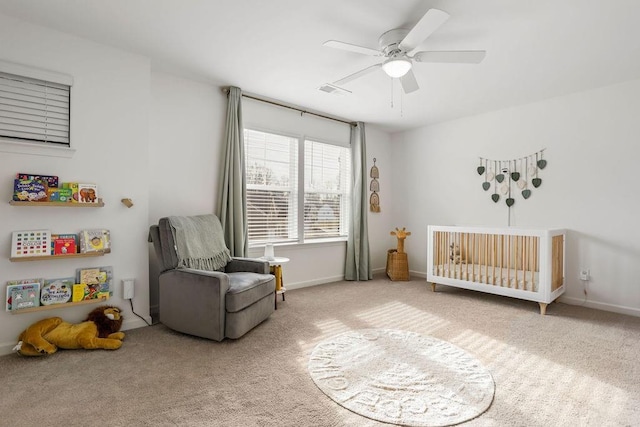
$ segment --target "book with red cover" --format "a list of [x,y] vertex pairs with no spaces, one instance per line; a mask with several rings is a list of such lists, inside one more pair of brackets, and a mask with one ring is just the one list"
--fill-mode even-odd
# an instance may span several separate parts
[[77,235],[73,234],[59,234],[55,235],[52,235],[52,255],[58,255],[73,254],[77,253],[78,244],[77,243]]

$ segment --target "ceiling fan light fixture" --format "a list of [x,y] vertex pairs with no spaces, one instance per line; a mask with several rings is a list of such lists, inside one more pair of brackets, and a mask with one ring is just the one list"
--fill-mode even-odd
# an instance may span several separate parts
[[382,68],[387,75],[392,78],[399,78],[403,76],[410,70],[412,66],[411,61],[405,58],[399,57],[400,58],[391,58],[386,61],[382,64]]

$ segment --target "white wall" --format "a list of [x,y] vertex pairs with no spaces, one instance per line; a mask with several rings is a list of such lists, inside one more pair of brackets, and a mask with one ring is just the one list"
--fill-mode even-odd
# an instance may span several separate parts
[[424,275],[426,271],[426,228],[428,224],[447,225],[480,225],[507,226],[507,209],[503,200],[495,204],[481,187],[482,180],[476,172],[479,157],[498,159],[519,158],[544,148],[548,166],[540,173],[543,183],[527,201],[518,196],[512,210],[512,225],[522,226],[567,228],[567,290],[563,301],[583,305],[585,285],[578,278],[580,268],[590,268],[592,279],[587,285],[587,306],[638,315],[640,310],[640,231],[634,220],[640,210],[637,186],[640,155],[638,117],[640,113],[640,79],[626,83],[418,129],[393,136],[394,204],[399,207],[394,216],[397,221],[404,221],[413,234],[406,242],[411,269]]
[[[200,83],[163,73],[153,72],[151,76],[151,97],[149,128],[150,144],[149,157],[149,224],[157,224],[159,218],[175,215],[196,215],[216,212],[218,182],[223,155],[222,144],[226,114],[226,98],[219,88],[209,84]],[[152,315],[158,312],[158,269],[153,248],[149,244],[150,274],[150,308]]]
[[[77,152],[70,158],[0,152],[0,200],[5,200],[0,205],[0,283],[15,279],[40,277],[51,278],[74,276],[76,268],[109,265],[114,269],[114,298],[108,302],[122,308],[125,318],[124,329],[145,325],[131,311],[128,301],[122,300],[121,278],[136,278],[134,305],[137,313],[148,316],[147,224],[148,220],[148,117],[150,64],[148,59],[120,51],[0,15],[0,60],[22,64],[73,76],[71,127],[72,146]],[[112,253],[100,258],[83,258],[66,260],[12,263],[8,261],[12,230],[47,228],[54,232],[77,232],[85,228],[106,228],[111,230]],[[97,209],[71,209],[44,207],[12,207],[7,202],[11,199],[13,178],[17,172],[58,175],[62,181],[96,182],[106,207]],[[10,351],[22,330],[41,318],[60,316],[71,322],[82,321],[93,305],[16,315],[0,310],[0,354]],[[124,197],[132,198],[135,205],[130,210],[119,202]]]

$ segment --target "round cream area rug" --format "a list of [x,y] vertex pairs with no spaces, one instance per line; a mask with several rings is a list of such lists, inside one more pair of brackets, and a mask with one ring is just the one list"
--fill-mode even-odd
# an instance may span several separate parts
[[308,369],[315,384],[329,397],[342,406],[360,415],[383,422],[411,426],[445,426],[457,424],[476,417],[488,409],[493,399],[495,386],[490,372],[475,358],[463,350],[447,342],[408,331],[385,329],[365,329],[343,333],[319,343],[314,349],[309,360]]

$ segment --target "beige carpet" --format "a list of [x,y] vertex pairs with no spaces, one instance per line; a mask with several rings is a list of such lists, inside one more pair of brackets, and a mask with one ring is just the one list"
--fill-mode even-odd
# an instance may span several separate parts
[[451,426],[476,417],[488,408],[494,396],[494,383],[490,373],[478,360],[463,350],[445,341],[411,332],[392,329],[362,329],[342,333],[321,342],[314,349],[309,360],[309,372],[316,385],[330,398],[349,410],[372,419],[404,426]]
[[475,356],[491,373],[495,382],[495,398],[487,411],[462,426],[636,426],[640,424],[640,319],[563,304],[550,304],[547,316],[541,316],[536,303],[442,287],[434,294],[423,279],[407,282],[393,282],[380,278],[370,282],[352,283],[344,282],[290,291],[271,318],[238,341],[212,342],[175,333],[160,325],[129,331],[122,348],[116,351],[90,350],[61,351],[47,358],[22,358],[14,354],[0,357],[0,424],[4,426],[326,426],[382,426],[389,425],[362,417],[336,404],[318,389],[308,374],[307,365],[312,350],[320,341],[349,330],[376,328],[402,329],[445,340]]

